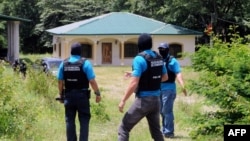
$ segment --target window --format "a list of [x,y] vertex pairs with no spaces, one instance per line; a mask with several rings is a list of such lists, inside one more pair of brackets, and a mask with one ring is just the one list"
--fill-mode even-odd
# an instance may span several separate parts
[[92,58],[92,46],[89,44],[81,44],[82,46],[82,51],[81,56],[85,57],[86,58]]
[[133,43],[125,43],[124,50],[124,57],[135,57],[138,53],[138,49],[137,44]]
[[181,52],[182,54],[182,45],[178,44],[170,44],[169,46],[170,50],[170,54],[177,58],[181,58],[182,56]]

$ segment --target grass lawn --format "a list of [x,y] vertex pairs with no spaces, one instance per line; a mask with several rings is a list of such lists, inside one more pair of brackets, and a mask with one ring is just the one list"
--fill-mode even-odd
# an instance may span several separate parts
[[[16,92],[15,99],[28,101],[33,105],[29,107],[31,111],[39,111],[36,118],[37,119],[34,125],[32,125],[32,131],[30,136],[31,140],[38,141],[61,141],[66,140],[65,129],[64,109],[63,105],[54,100],[58,93],[57,86],[57,82],[55,78],[51,78],[39,79],[33,83],[39,83],[40,86],[47,84],[50,87],[46,88],[48,92],[45,94],[38,94],[32,90],[26,88],[30,86],[29,80],[30,78],[29,73],[25,80],[20,79],[20,82],[16,88]],[[124,114],[119,112],[118,105],[125,91],[129,82],[129,79],[124,79],[123,75],[125,71],[131,71],[131,66],[108,67],[96,66],[94,68],[96,74],[96,78],[102,95],[102,100],[101,104],[105,107],[102,112],[104,112],[110,117],[110,121],[100,122],[93,114],[90,122],[89,141],[117,141],[117,130]],[[178,92],[174,108],[175,118],[175,132],[176,138],[172,139],[167,139],[165,140],[186,141],[191,141],[189,134],[193,127],[190,119],[193,113],[201,109],[201,99],[196,95],[189,95],[186,97],[182,94],[178,86]],[[152,141],[146,119],[142,119],[132,130],[130,136],[130,141]],[[191,68],[183,68],[183,74],[186,84],[188,84],[188,80],[197,78],[197,74],[193,72]],[[134,100],[134,96],[132,95],[127,102],[124,109],[125,112]],[[101,106],[94,102],[96,98],[92,92],[91,102],[91,106],[96,107]],[[43,57],[41,56],[27,56],[33,60]],[[10,67],[7,73],[9,75],[14,75]],[[78,130],[79,131],[78,118],[76,121]],[[25,140],[25,137],[17,137],[22,140]],[[44,80],[44,84],[40,83]]]
[[[99,122],[95,119],[91,120],[90,124],[89,141],[117,141],[117,130],[124,114],[118,111],[118,105],[127,87],[129,80],[123,77],[124,72],[132,69],[129,67],[110,67],[104,66],[106,67],[94,67],[96,74],[96,79],[98,83],[102,93],[103,98],[102,102],[106,107],[106,113],[110,116],[110,121],[104,122]],[[194,95],[190,95],[186,97],[179,91],[176,101],[174,111],[175,109],[175,130],[176,138],[171,139],[177,141],[189,141],[193,140],[188,135],[190,130],[192,129],[190,125],[191,124],[189,120],[192,113],[199,109],[196,103],[198,98],[198,97]],[[130,141],[152,141],[149,131],[148,126],[146,119],[143,120],[137,124],[131,132],[130,137]],[[60,132],[56,133],[59,139],[65,140],[64,120],[63,118],[64,116],[63,105],[60,110],[57,114],[61,115],[60,125],[60,129],[56,129]],[[183,73],[187,73],[187,75],[183,74],[186,79],[193,78],[194,74],[189,73],[189,69],[184,69]],[[134,96],[132,95],[127,102],[124,111],[126,111],[134,100]],[[91,99],[92,103],[96,105],[95,101],[93,94]],[[56,140],[56,138],[49,138],[52,140]],[[169,138],[165,140],[170,140]]]

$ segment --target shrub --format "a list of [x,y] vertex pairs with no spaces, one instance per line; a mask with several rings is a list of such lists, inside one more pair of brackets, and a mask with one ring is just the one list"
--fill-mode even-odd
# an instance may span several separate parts
[[190,134],[194,138],[204,135],[213,134],[223,136],[223,124],[248,124],[250,121],[250,111],[249,107],[250,103],[250,86],[249,88],[250,82],[250,50],[249,43],[247,44],[242,43],[242,39],[236,34],[232,36],[231,43],[225,43],[220,40],[216,37],[213,40],[214,43],[212,48],[206,45],[201,46],[199,50],[192,56],[193,68],[201,74],[198,81],[193,81],[191,87],[197,94],[205,96],[207,99],[207,104],[219,106],[219,109],[215,111],[197,115],[193,119],[197,125],[195,130]]
[[92,118],[96,120],[97,121],[103,122],[110,121],[110,118],[106,111],[106,106],[104,102],[101,102],[97,104],[92,102],[91,103],[91,112]]
[[32,125],[35,121],[35,116],[34,112],[31,112],[29,107],[31,107],[29,102],[21,101],[16,99],[16,95],[18,94],[18,83],[22,83],[23,80],[15,75],[16,74],[12,75],[10,74],[12,73],[6,74],[6,68],[7,64],[3,62],[0,62],[0,75],[1,79],[0,84],[0,93],[1,91],[0,98],[0,139],[9,138],[13,138],[17,139],[19,135],[28,137],[33,134],[30,132],[26,132],[28,128],[32,127]]

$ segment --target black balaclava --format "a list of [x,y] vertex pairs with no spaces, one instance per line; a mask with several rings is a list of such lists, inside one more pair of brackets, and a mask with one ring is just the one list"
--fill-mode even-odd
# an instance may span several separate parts
[[160,55],[164,58],[168,58],[167,57],[169,54],[169,45],[166,43],[161,43],[158,48],[159,50]]
[[149,49],[153,48],[152,47],[152,39],[150,35],[146,33],[143,33],[139,36],[138,41],[138,46],[139,52]]
[[81,44],[79,43],[73,43],[71,47],[71,55],[77,55],[81,56],[82,48]]
[[169,48],[165,48],[167,49],[159,49],[159,52],[162,57],[165,58],[169,55]]

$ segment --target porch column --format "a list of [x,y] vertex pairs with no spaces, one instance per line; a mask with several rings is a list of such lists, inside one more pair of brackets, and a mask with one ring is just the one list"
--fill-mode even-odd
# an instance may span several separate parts
[[11,62],[15,62],[13,61],[17,58],[19,58],[19,26],[20,22],[18,21],[9,21],[7,22],[8,30],[8,47],[7,60]]
[[64,38],[62,41],[64,41],[61,43],[63,43],[61,47],[61,49],[65,52],[63,53],[64,57],[63,55],[64,59],[65,59],[69,57],[70,55],[71,57],[71,46],[74,41],[69,39]]
[[96,53],[97,55],[97,49],[98,41],[94,41],[93,48],[93,65],[96,66],[97,64],[97,58],[95,57],[97,57]]
[[124,41],[122,41],[121,44],[121,66],[125,65],[124,64]]
[[66,58],[70,56],[71,51],[69,46],[69,42],[68,41],[64,41],[63,47],[64,51],[64,58]]

